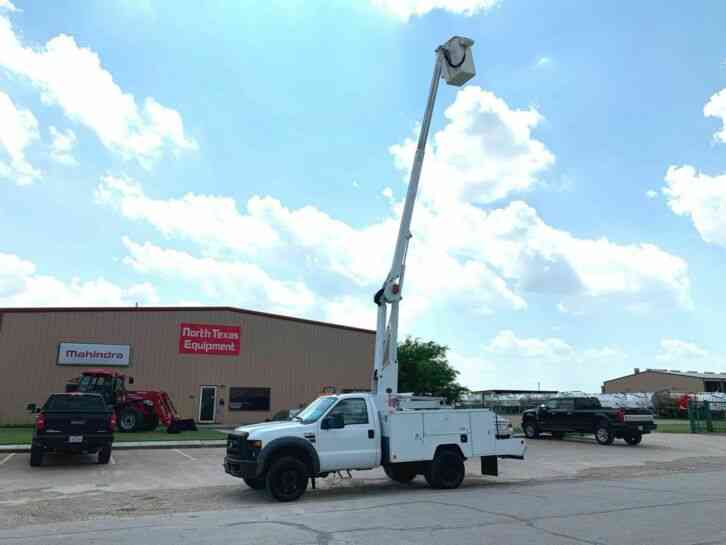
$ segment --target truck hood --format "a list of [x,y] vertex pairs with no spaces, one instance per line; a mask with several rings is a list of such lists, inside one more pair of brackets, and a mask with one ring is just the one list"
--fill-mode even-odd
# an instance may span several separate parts
[[274,431],[276,434],[282,432],[288,431],[293,433],[306,425],[298,421],[281,421],[279,422],[268,422],[238,427],[233,431],[236,433],[247,433],[252,438],[259,436],[262,433],[269,431]]

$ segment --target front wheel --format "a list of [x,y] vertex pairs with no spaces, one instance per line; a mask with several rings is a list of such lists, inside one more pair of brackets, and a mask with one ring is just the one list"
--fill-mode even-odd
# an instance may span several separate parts
[[307,488],[308,484],[308,473],[306,465],[295,457],[283,457],[272,463],[266,477],[266,490],[269,496],[279,501],[284,502],[294,501],[301,497]]
[[535,439],[539,438],[539,430],[535,423],[531,422],[525,422],[523,426],[523,430],[525,435],[528,439]]
[[256,478],[243,478],[243,480],[248,487],[258,491],[265,489],[266,485],[265,477]]
[[614,433],[610,429],[606,422],[600,422],[596,427],[594,432],[597,443],[601,445],[611,445],[614,440]]
[[384,470],[387,476],[393,481],[404,484],[411,482],[417,476],[417,470],[413,465],[403,464],[388,464],[384,466]]
[[432,488],[439,489],[454,489],[459,487],[465,476],[465,468],[463,458],[457,453],[449,450],[445,450],[438,453],[427,468],[424,474],[426,481]]
[[624,436],[624,439],[628,445],[634,446],[640,444],[642,440],[642,434],[638,432],[638,433],[629,434]]

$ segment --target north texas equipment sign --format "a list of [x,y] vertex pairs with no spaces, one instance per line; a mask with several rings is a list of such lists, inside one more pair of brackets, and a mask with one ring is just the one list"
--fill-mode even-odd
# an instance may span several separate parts
[[233,326],[209,324],[180,323],[179,353],[184,354],[219,355],[231,356],[240,354],[240,326]]

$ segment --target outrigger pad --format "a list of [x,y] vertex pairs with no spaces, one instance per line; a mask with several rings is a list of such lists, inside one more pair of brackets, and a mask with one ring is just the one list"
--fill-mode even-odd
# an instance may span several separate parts
[[193,419],[174,419],[171,423],[167,428],[167,433],[178,433],[182,431],[197,431],[196,425]]

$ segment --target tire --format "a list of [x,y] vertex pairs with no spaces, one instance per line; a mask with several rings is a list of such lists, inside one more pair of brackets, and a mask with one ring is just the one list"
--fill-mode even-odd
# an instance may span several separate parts
[[418,473],[415,466],[407,464],[389,464],[384,466],[384,470],[387,476],[393,481],[404,484],[409,483],[414,480]]
[[98,452],[98,464],[104,464],[102,465],[108,464],[111,456],[112,447],[108,445],[101,448]]
[[641,443],[642,439],[642,433],[637,432],[639,433],[628,434],[623,437],[627,444],[633,446],[635,446]]
[[426,469],[424,475],[427,482],[431,488],[438,489],[454,489],[459,487],[465,476],[465,468],[463,459],[459,454],[450,450],[443,450],[438,453]]
[[552,437],[559,440],[563,439],[565,435],[565,432],[557,431],[551,433]]
[[258,478],[243,478],[246,485],[250,488],[256,490],[261,490],[265,489],[266,485],[266,480],[263,476]]
[[267,493],[271,498],[281,502],[288,502],[297,500],[303,495],[308,485],[308,470],[305,464],[297,458],[286,456],[273,462],[267,472],[265,485]]
[[607,423],[608,422],[602,421],[596,425],[594,432],[595,438],[598,444],[603,445],[611,445],[614,440],[614,434]]
[[523,429],[525,436],[529,439],[538,439],[540,433],[538,428],[534,422],[525,422],[523,425]]
[[126,408],[121,411],[118,418],[118,430],[125,433],[137,431],[140,427],[144,417],[137,411],[131,408]]
[[38,467],[42,465],[44,454],[42,447],[32,446],[30,454],[30,466],[34,467]]

